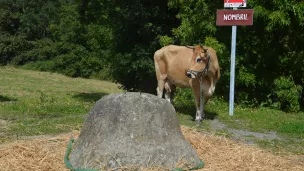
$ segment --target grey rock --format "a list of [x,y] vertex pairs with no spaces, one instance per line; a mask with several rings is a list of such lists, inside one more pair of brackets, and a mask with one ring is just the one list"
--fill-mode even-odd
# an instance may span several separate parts
[[104,169],[106,170],[118,168],[154,168],[158,167],[168,169],[174,168],[181,163],[184,163],[183,168],[194,167],[199,165],[200,161],[195,151],[192,147],[185,139],[181,132],[175,110],[169,102],[154,95],[143,93],[133,93],[123,93],[113,94],[105,96],[97,102],[89,113],[83,125],[78,139],[77,139],[70,155],[70,161],[74,168]]

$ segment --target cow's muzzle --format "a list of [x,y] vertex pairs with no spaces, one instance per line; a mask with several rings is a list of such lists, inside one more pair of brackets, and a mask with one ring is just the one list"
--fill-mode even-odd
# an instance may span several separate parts
[[198,74],[199,73],[192,70],[188,70],[186,73],[187,77],[192,78],[197,78]]

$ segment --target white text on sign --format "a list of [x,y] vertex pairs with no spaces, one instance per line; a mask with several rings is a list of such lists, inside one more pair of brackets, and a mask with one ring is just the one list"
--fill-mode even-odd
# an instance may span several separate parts
[[242,9],[238,10],[217,10],[217,18],[216,25],[219,26],[234,26],[243,25],[241,26],[248,25],[253,25],[253,10],[251,9]]
[[225,20],[248,20],[248,14],[225,14],[223,15],[224,19]]

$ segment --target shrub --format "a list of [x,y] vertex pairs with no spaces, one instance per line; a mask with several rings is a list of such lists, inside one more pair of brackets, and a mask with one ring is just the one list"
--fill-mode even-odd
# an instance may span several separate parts
[[287,77],[282,76],[274,80],[274,86],[272,90],[272,92],[268,97],[268,103],[270,103],[270,106],[289,112],[298,112],[300,109],[300,105],[299,101],[301,98],[302,88],[300,85],[296,85],[290,76],[288,77]]
[[30,42],[26,41],[24,37],[22,36],[14,36],[7,34],[1,34],[0,37],[0,65],[5,65],[10,63],[13,59],[16,56],[23,53],[25,51],[32,48],[32,44]]
[[38,40],[34,42],[30,43],[32,44],[32,48],[29,50],[24,52],[19,55],[15,56],[12,60],[11,63],[15,65],[23,65],[28,63],[32,63],[36,61],[44,61],[48,60],[52,58],[58,54],[57,49],[57,48],[52,40],[46,38],[44,39]]
[[176,88],[176,90],[174,96],[174,102],[177,106],[186,105],[193,105],[195,103],[195,99],[193,94],[192,89],[188,88]]
[[159,44],[162,46],[160,47],[164,47],[165,46],[173,43],[173,40],[170,36],[169,38],[166,34],[166,36],[161,36],[157,37],[159,38]]

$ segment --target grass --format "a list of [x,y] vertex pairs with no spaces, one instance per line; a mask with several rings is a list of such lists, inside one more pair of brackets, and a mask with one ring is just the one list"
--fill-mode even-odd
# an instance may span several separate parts
[[[221,101],[223,100],[214,99],[205,106],[205,110],[206,118],[201,125],[197,126],[193,122],[195,111],[194,101],[188,99],[187,102],[180,100],[177,102],[175,107],[177,111],[181,123],[188,126],[197,128],[198,130],[211,131],[210,123],[213,119],[217,119],[229,128],[240,130],[244,130],[252,132],[265,133],[273,132],[277,134],[280,139],[268,140],[262,140],[256,139],[253,141],[262,147],[269,149],[276,153],[290,152],[294,154],[304,154],[304,112],[296,113],[288,113],[268,108],[243,108],[236,105],[233,116],[229,116],[228,111],[228,103]],[[233,135],[226,129],[218,129],[215,133],[233,138]],[[243,139],[252,140],[255,138],[243,136]],[[186,112],[189,115],[185,115]]]
[[[0,67],[0,142],[5,142],[20,136],[26,136],[52,134],[64,132],[70,132],[71,130],[80,129],[86,115],[97,101],[103,96],[112,93],[120,92],[118,85],[104,81],[91,79],[73,78],[54,73],[30,71],[11,67]],[[276,132],[283,139],[267,140],[255,140],[262,147],[270,149],[275,152],[288,151],[297,154],[304,154],[304,113],[287,113],[280,111],[267,108],[242,108],[235,105],[235,112],[233,117],[228,115],[228,104],[222,100],[214,99],[209,102],[205,107],[206,119],[198,127],[193,120],[195,112],[195,107],[193,99],[188,94],[187,97],[177,96],[175,106],[180,123],[185,126],[194,127],[198,130],[212,131],[211,122],[216,118],[228,128],[264,133],[271,132]],[[219,135],[234,138],[226,129],[218,129],[215,133]],[[251,139],[254,137],[246,137]],[[182,90],[183,92],[189,90]]]
[[0,127],[0,143],[13,137],[49,134],[71,131],[76,128],[80,128],[83,122],[85,116],[95,103],[98,100],[104,95],[121,91],[116,84],[111,83],[104,81],[90,79],[72,78],[53,73],[43,72],[38,72],[8,67],[0,67],[0,120],[2,121]]
[[236,105],[234,116],[228,116],[228,104],[221,102],[217,102],[214,104],[210,104],[206,106],[206,111],[213,111],[217,113],[216,117],[226,123],[229,127],[239,129],[247,129],[251,131],[258,132],[269,132],[273,131],[278,133],[283,136],[303,137],[304,133],[304,113],[300,112],[301,113],[287,113],[277,110],[266,108],[241,108]]

